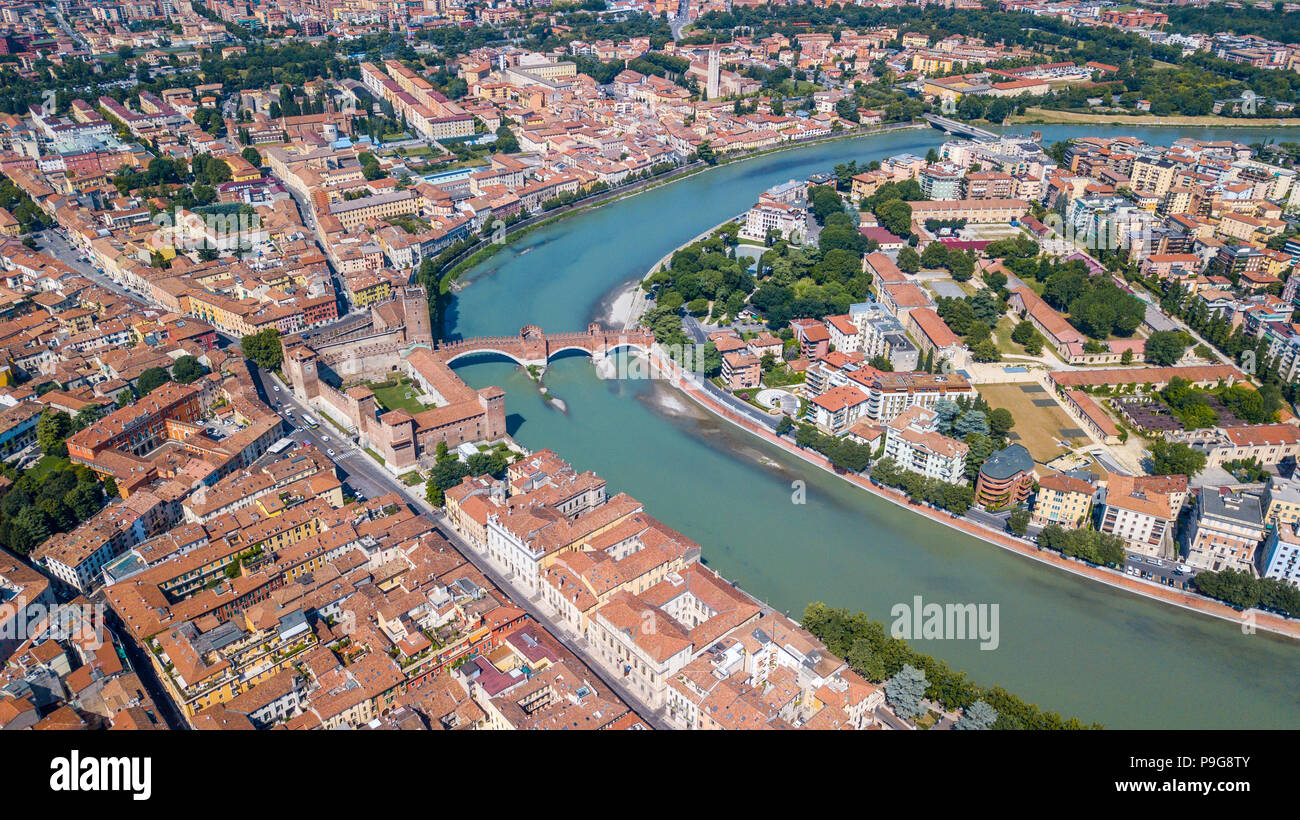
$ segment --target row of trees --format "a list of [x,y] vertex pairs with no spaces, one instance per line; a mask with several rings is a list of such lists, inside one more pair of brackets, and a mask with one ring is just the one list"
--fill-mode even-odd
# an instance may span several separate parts
[[1096,530],[1084,529],[1064,529],[1057,525],[1053,524],[1044,528],[1038,535],[1038,545],[1042,548],[1059,552],[1066,556],[1078,558],[1096,565],[1122,567],[1125,560],[1124,540],[1118,536]]
[[886,457],[876,461],[872,467],[871,478],[884,485],[900,489],[915,501],[930,504],[958,515],[966,513],[975,500],[972,487],[962,484],[955,484],[928,477],[901,467],[892,458]]
[[[1065,719],[1055,712],[1044,711],[999,687],[983,687],[941,661],[917,651],[905,641],[891,636],[883,623],[871,620],[865,613],[830,607],[823,603],[813,601],[805,610],[801,625],[823,642],[832,654],[845,659],[849,666],[869,681],[880,683],[897,678],[907,665],[921,673],[924,686],[923,695],[951,711],[970,710],[987,718],[988,714],[975,705],[983,701],[996,715],[988,724],[989,728],[1003,730],[1034,729],[1073,729],[1102,728],[1095,724],[1089,726],[1074,718]],[[907,673],[893,685],[894,699],[898,698],[901,685],[910,689],[915,697],[917,674]]]
[[1203,594],[1241,608],[1261,608],[1280,613],[1289,617],[1300,617],[1300,589],[1282,580],[1274,578],[1256,578],[1251,572],[1228,569],[1216,572],[1210,571],[1199,573],[1192,578],[1193,586]]
[[1223,314],[1210,312],[1204,300],[1191,296],[1180,283],[1172,282],[1167,286],[1160,303],[1163,311],[1181,318],[1193,330],[1227,356],[1231,358],[1248,373],[1256,376],[1260,382],[1258,392],[1263,403],[1264,412],[1269,418],[1288,402],[1294,404],[1300,401],[1300,382],[1282,378],[1278,358],[1269,355],[1269,340],[1264,337],[1255,338],[1247,335],[1242,325],[1233,326]]
[[824,434],[811,424],[801,422],[796,431],[796,442],[799,446],[817,451],[828,459],[837,470],[859,473],[867,468],[872,458],[872,452],[869,445],[861,444],[844,437]]

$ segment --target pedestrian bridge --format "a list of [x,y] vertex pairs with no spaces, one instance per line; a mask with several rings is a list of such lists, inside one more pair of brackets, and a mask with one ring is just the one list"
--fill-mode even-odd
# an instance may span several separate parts
[[494,354],[502,356],[524,366],[534,366],[544,369],[551,358],[566,351],[577,350],[585,353],[598,361],[619,348],[629,348],[649,353],[654,343],[653,333],[643,329],[614,331],[607,330],[599,323],[591,323],[586,333],[565,333],[547,334],[537,325],[526,325],[516,336],[484,337],[438,342],[433,354],[447,364],[468,356],[479,354]]

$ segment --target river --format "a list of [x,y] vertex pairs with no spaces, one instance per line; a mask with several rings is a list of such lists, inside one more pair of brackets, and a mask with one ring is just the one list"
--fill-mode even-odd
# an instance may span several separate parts
[[[502,359],[462,360],[456,371],[476,388],[496,383],[506,390],[509,432],[529,448],[551,447],[581,470],[590,469],[642,502],[650,513],[699,542],[708,565],[774,607],[798,618],[809,600],[858,609],[889,623],[891,607],[919,596],[926,602],[998,604],[1000,629],[997,649],[980,650],[976,641],[913,641],[914,645],[987,685],[1000,685],[1042,707],[1114,728],[1300,728],[1300,645],[1266,633],[1244,634],[1237,625],[1139,598],[1011,554],[880,500],[712,417],[666,385],[642,381],[602,381],[584,356],[556,358],[546,376],[547,386],[568,406],[565,413],[544,404],[528,375]],[[945,139],[937,130],[911,130],[809,146],[726,165],[534,231],[470,272],[446,317],[450,334],[466,337],[514,333],[530,322],[551,331],[577,330],[605,314],[612,295],[671,250],[722,218],[746,209],[766,187],[856,159],[861,164],[904,151],[922,155]],[[1160,144],[1185,136],[1248,142],[1299,133],[1285,129],[1146,128],[1025,126],[1014,131],[1042,130],[1045,143],[1077,135],[1132,134]]]

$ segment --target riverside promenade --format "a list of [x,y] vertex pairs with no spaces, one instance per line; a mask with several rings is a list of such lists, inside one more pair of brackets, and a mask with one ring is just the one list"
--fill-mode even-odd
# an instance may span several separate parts
[[674,385],[704,409],[807,462],[914,513],[1002,548],[1032,559],[1119,589],[1199,613],[1245,625],[1248,617],[1251,627],[1300,640],[1300,622],[1258,610],[1239,611],[1225,604],[1069,558],[990,527],[912,501],[907,495],[895,489],[876,484],[860,475],[836,471],[828,459],[813,451],[806,450],[722,405],[698,386],[690,375],[662,353],[656,353],[658,367],[675,377]]

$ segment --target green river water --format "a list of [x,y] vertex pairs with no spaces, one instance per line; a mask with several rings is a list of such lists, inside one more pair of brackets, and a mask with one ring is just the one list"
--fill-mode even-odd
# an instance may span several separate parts
[[[798,619],[809,600],[858,609],[888,623],[893,605],[920,597],[927,603],[978,603],[999,605],[999,646],[981,651],[977,641],[912,641],[917,648],[945,660],[983,684],[1000,684],[1045,708],[1115,728],[1300,728],[1300,644],[1264,633],[1245,635],[1238,625],[1160,604],[1043,565],[929,521],[840,481],[701,411],[683,395],[658,382],[601,380],[585,356],[563,356],[553,361],[545,383],[567,406],[566,413],[546,405],[528,375],[504,359],[480,358],[458,362],[457,372],[476,388],[496,383],[506,390],[509,432],[529,448],[551,447],[581,470],[595,470],[617,491],[632,494],[652,514],[702,544],[705,562],[752,594]],[[447,331],[456,337],[511,334],[530,322],[552,332],[577,330],[606,315],[611,296],[684,241],[751,204],[763,189],[856,159],[860,164],[904,151],[922,155],[946,138],[935,130],[910,130],[810,146],[726,165],[537,230],[470,272],[447,316]],[[1039,126],[1048,142],[1079,135],[1132,134],[1163,144],[1182,136],[1250,142],[1270,137],[1295,139],[1287,129],[1229,129]],[[794,481],[806,482],[805,504],[794,503]]]

